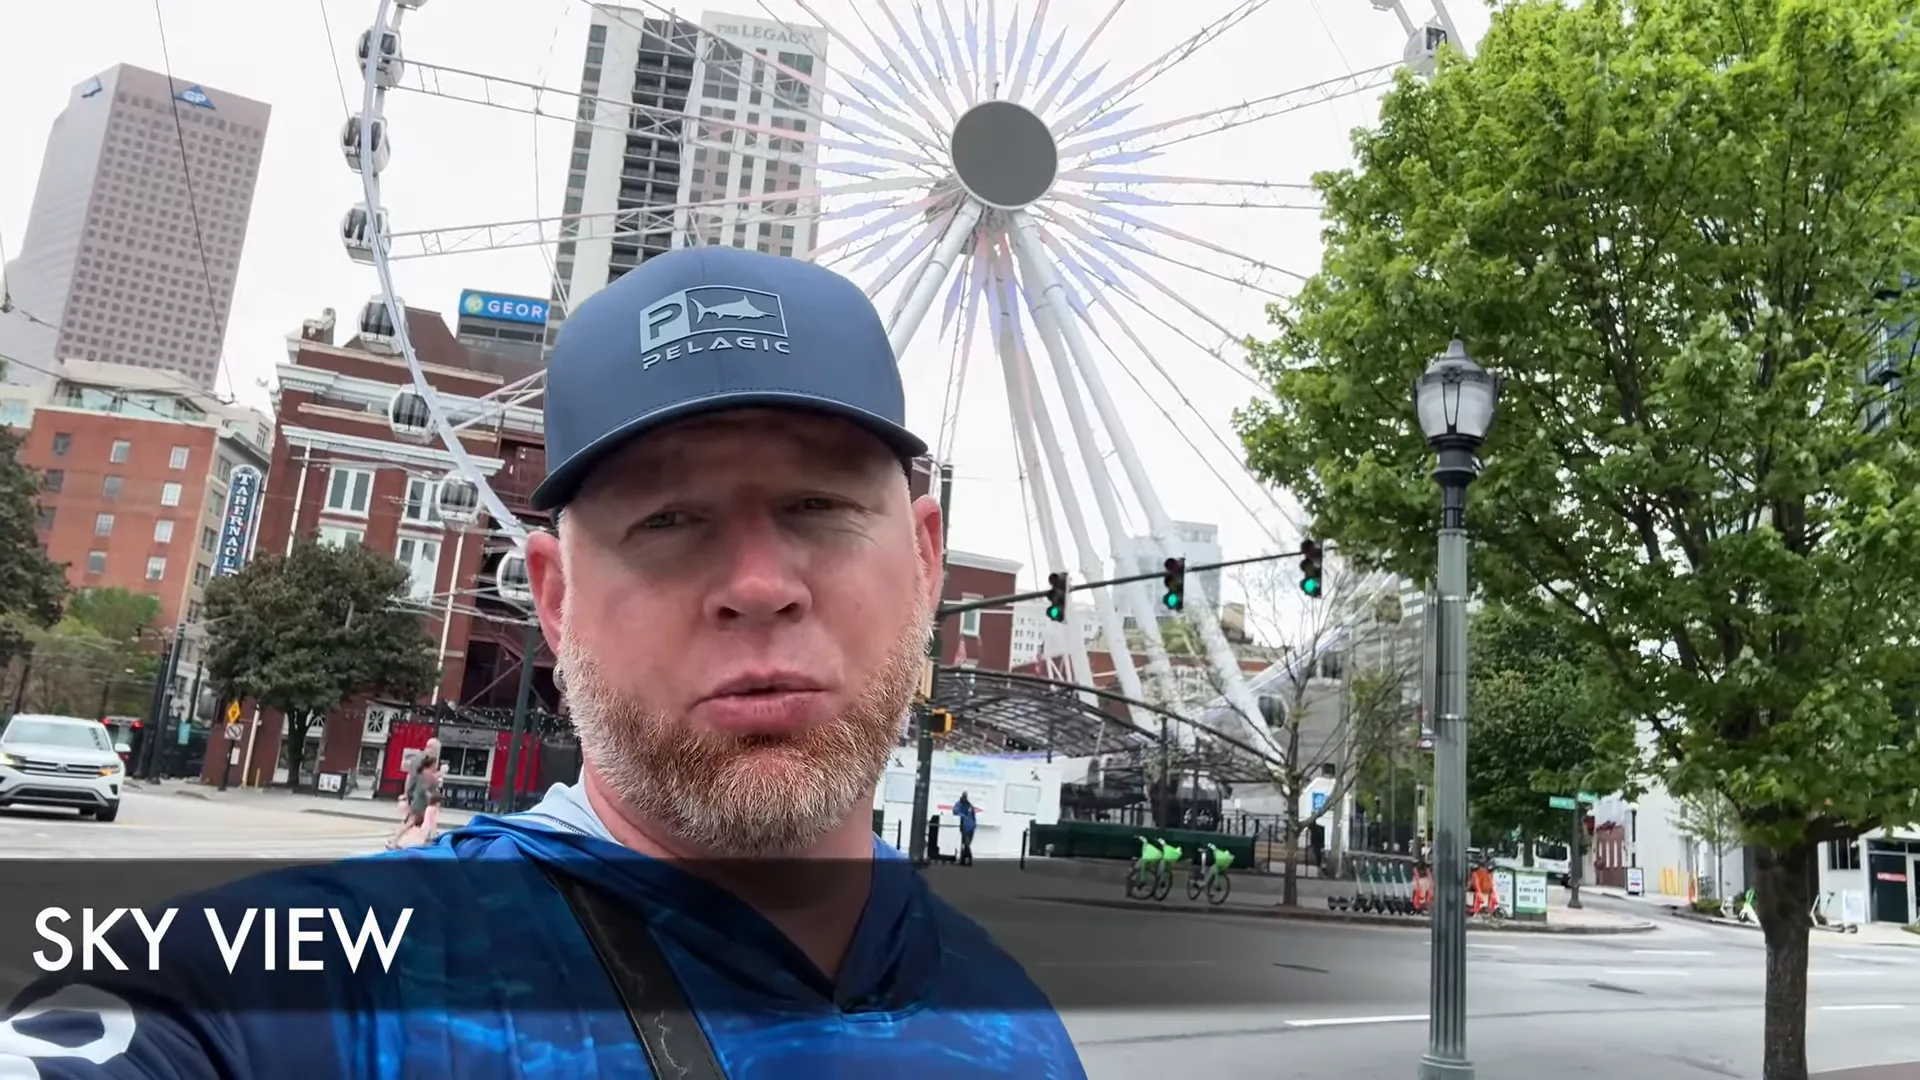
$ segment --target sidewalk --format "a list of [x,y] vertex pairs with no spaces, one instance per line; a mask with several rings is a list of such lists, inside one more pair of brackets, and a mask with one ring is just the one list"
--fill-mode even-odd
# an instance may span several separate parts
[[[189,781],[167,781],[153,785],[137,782],[129,788],[133,793],[159,796],[192,798],[200,800],[281,812],[296,812],[371,821],[398,827],[399,815],[397,802],[386,799],[348,798],[304,792],[295,792],[282,788],[256,789],[230,788],[223,792],[216,787]],[[457,827],[467,824],[474,815],[463,810],[443,810],[440,820],[445,827]]]
[[[1669,916],[1687,921],[1759,932],[1761,928],[1756,924],[1704,914],[1693,910],[1682,897],[1658,895],[1629,896],[1621,889],[1610,887],[1582,887],[1583,894],[1594,893],[1660,908]],[[1815,928],[1812,933],[1813,941],[1910,948],[1920,948],[1920,935],[1891,923],[1865,923],[1851,933],[1841,933]]]

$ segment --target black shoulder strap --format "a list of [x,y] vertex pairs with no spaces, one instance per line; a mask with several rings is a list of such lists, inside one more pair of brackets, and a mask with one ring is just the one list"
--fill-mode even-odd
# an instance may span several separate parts
[[726,1080],[711,1045],[648,924],[586,882],[542,864],[543,871],[572,909],[618,992],[654,1074],[660,1080]]

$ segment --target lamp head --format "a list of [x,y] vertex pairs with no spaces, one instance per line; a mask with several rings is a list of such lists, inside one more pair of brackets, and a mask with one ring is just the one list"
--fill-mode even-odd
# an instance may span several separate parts
[[1424,437],[1435,450],[1452,449],[1476,450],[1486,437],[1495,416],[1501,380],[1472,361],[1460,339],[1451,341],[1445,353],[1435,357],[1425,372],[1414,381],[1414,397],[1417,415]]

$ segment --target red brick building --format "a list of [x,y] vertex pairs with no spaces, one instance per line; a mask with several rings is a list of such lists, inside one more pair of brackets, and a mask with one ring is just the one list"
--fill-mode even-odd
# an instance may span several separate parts
[[154,629],[166,634],[179,628],[185,643],[176,672],[173,700],[185,706],[203,643],[197,631],[203,589],[213,574],[232,472],[243,467],[265,471],[272,421],[255,410],[225,402],[176,373],[100,362],[67,361],[39,385],[0,389],[0,419],[25,430],[19,458],[44,477],[39,502],[39,538],[50,558],[66,565],[68,581],[76,589],[119,587],[156,597],[161,609]]
[[[288,339],[289,361],[278,368],[277,424],[268,479],[262,495],[255,553],[285,553],[303,536],[328,543],[364,545],[394,557],[413,572],[412,594],[440,657],[440,683],[423,702],[369,701],[347,705],[309,732],[301,763],[303,784],[318,773],[352,773],[357,794],[368,795],[400,775],[398,746],[425,741],[393,727],[407,706],[441,703],[492,709],[513,707],[528,616],[492,595],[494,575],[513,543],[484,516],[465,526],[443,519],[439,503],[440,482],[454,469],[454,460],[434,435],[397,434],[389,415],[397,394],[412,393],[408,367],[383,338],[334,344],[330,318]],[[408,310],[408,335],[441,403],[462,425],[463,446],[510,511],[531,524],[545,523],[527,502],[545,471],[541,409],[484,400],[522,373],[498,374],[499,366],[470,355],[435,312]],[[203,765],[203,777],[218,782],[223,749],[229,753],[230,782],[251,786],[286,781],[289,758],[279,715],[250,711],[242,747],[216,742]],[[506,768],[504,733],[449,724],[441,728],[450,785],[500,787]],[[537,645],[533,706],[558,711],[552,657]]]

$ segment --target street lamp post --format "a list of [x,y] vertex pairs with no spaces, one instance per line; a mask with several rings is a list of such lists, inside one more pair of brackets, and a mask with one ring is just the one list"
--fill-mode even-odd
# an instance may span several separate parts
[[1422,1080],[1470,1080],[1474,1070],[1466,1055],[1465,981],[1467,803],[1466,650],[1467,550],[1465,512],[1467,490],[1480,468],[1477,453],[1494,418],[1501,381],[1475,363],[1456,339],[1414,383],[1414,401],[1421,431],[1439,459],[1432,475],[1442,491],[1442,516],[1438,547],[1438,652],[1435,718],[1435,836],[1432,855],[1434,879],[1429,1047],[1419,1067]]

